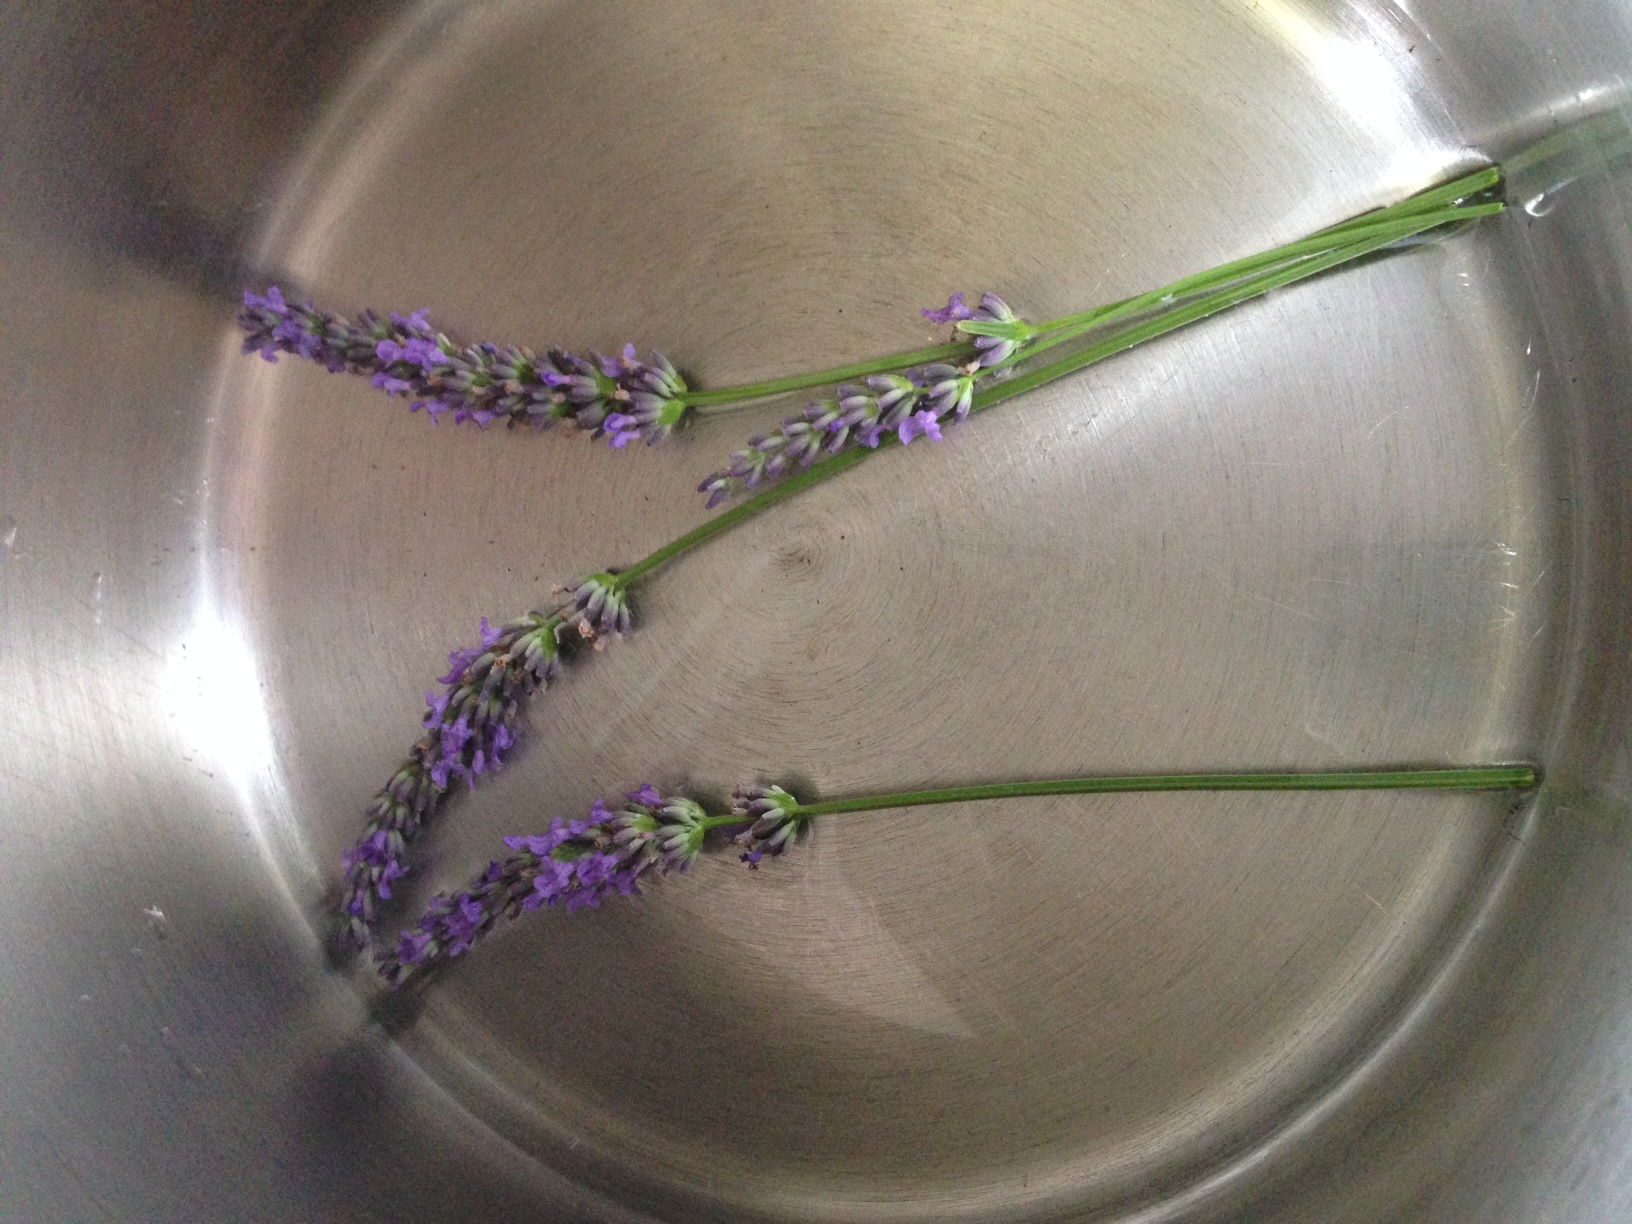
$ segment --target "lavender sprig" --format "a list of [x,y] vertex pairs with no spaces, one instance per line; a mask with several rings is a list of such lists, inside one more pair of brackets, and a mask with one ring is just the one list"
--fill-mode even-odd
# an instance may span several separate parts
[[415,929],[400,933],[393,951],[379,960],[379,971],[394,988],[443,959],[461,955],[492,930],[499,918],[514,918],[550,905],[571,911],[598,906],[605,897],[638,895],[643,876],[686,871],[700,852],[709,829],[734,820],[710,820],[698,803],[680,796],[665,797],[649,783],[630,793],[615,812],[597,799],[587,820],[554,820],[544,835],[506,837],[503,842],[514,853],[491,863],[485,872],[463,889],[435,897]]
[[[1166,333],[1291,284],[1430,232],[1502,212],[1504,205],[1488,196],[1500,188],[1501,172],[1491,168],[1303,239],[1178,281],[1158,290],[1034,326],[1017,317],[1002,299],[986,293],[979,308],[967,307],[963,294],[953,294],[945,308],[921,312],[934,323],[953,323],[961,333],[975,337],[973,358],[961,366],[940,362],[906,371],[906,378],[868,378],[866,388],[840,387],[840,413],[825,426],[840,439],[830,450],[836,455],[855,446],[879,447],[892,425],[903,445],[920,436],[942,440],[941,425],[1055,380]],[[698,487],[713,507],[738,490],[755,488],[768,479],[785,478],[815,457],[800,437],[827,407],[818,403],[801,418],[789,418],[777,434],[752,439],[725,470],[709,475]],[[1105,337],[1040,367],[1017,375],[1016,362],[1096,332]],[[797,465],[786,457],[798,449]]]
[[783,854],[815,817],[917,806],[1065,795],[1192,791],[1492,790],[1532,788],[1538,780],[1535,768],[1523,765],[1384,771],[1103,776],[1007,783],[875,795],[802,804],[780,785],[738,788],[729,813],[711,817],[692,799],[664,796],[649,783],[630,793],[618,811],[596,800],[588,820],[554,820],[544,835],[505,837],[511,852],[462,889],[435,897],[415,928],[399,934],[394,950],[379,959],[378,970],[394,989],[446,958],[461,956],[493,929],[500,917],[512,919],[550,905],[574,911],[598,906],[606,897],[639,895],[643,876],[688,870],[712,829],[749,825],[731,838],[752,870],[766,857]]
[[[320,363],[331,372],[367,375],[376,389],[410,397],[410,411],[425,408],[433,423],[451,411],[456,423],[472,422],[483,427],[498,420],[547,428],[559,420],[570,423],[621,450],[637,438],[653,445],[670,437],[699,402],[708,410],[778,393],[780,387],[818,385],[823,376],[804,376],[695,395],[669,358],[656,351],[643,363],[630,343],[614,358],[592,351],[587,358],[553,347],[542,359],[527,348],[483,342],[461,347],[431,327],[424,310],[382,319],[373,311],[362,311],[355,322],[309,304],[291,304],[275,284],[262,295],[246,290],[238,321],[247,334],[242,349],[275,363],[281,353]],[[903,359],[956,353],[960,345],[901,355]],[[828,372],[842,376],[852,369],[889,368],[896,358]]]
[[[431,329],[423,311],[383,321],[367,310],[354,323],[310,305],[292,307],[274,285],[265,295],[246,293],[239,321],[248,334],[244,348],[274,362],[283,351],[319,362],[331,370],[365,374],[386,393],[408,395],[434,419],[451,410],[458,421],[548,424],[568,419],[621,449],[637,437],[653,443],[670,435],[691,412],[705,412],[806,388],[839,385],[844,400],[850,379],[867,379],[950,364],[970,376],[1010,373],[1016,361],[1114,324],[1123,330],[1079,353],[1027,374],[981,404],[971,382],[953,399],[955,419],[1189,323],[1329,268],[1500,212],[1501,169],[1491,167],[1289,244],[1176,281],[1156,291],[1034,325],[1018,318],[1002,299],[987,293],[975,309],[956,293],[944,308],[921,312],[935,323],[952,323],[961,338],[953,343],[833,369],[723,389],[692,391],[667,359],[656,353],[648,364],[637,361],[633,344],[617,359],[552,350],[543,361],[524,348],[483,343],[460,348]],[[839,452],[852,442],[876,446],[890,427],[906,442],[923,435],[938,440],[948,398],[943,392],[905,419],[876,428],[835,427],[826,401],[785,422],[781,434],[755,439],[725,469],[700,485],[715,505],[726,495],[809,464],[818,450]]]
[[501,769],[504,754],[517,743],[521,702],[556,678],[563,658],[561,638],[568,629],[600,649],[608,638],[627,634],[633,625],[627,599],[613,575],[602,573],[586,578],[564,592],[564,602],[551,613],[534,612],[498,627],[481,618],[480,645],[450,652],[448,673],[438,678],[441,690],[428,693],[422,736],[398,771],[370,802],[361,837],[341,856],[344,878],[342,943],[365,948],[381,902],[391,899],[393,883],[407,874],[407,848],[425,819],[439,807],[454,779],[461,778],[473,789],[478,777]]

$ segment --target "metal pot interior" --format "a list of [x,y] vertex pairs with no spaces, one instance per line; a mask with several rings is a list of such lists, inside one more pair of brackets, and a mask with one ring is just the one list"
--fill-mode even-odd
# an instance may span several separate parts
[[[0,165],[0,404],[0,672],[14,712],[0,731],[2,1175],[9,1219],[1427,1220],[1613,1220],[1632,1211],[1627,715],[1629,177],[1614,157],[1632,22],[1624,4],[1124,0],[1023,5],[620,3],[6,7]],[[1120,297],[1312,230],[1546,139],[1496,223],[1273,295],[975,419],[944,443],[885,454],[677,563],[644,592],[639,629],[534,704],[525,752],[429,830],[395,921],[483,867],[500,841],[648,780],[718,796],[740,780],[787,777],[827,794],[1075,773],[1535,760],[1539,794],[1088,797],[829,820],[795,854],[753,874],[725,854],[621,907],[528,918],[408,998],[326,951],[340,852],[414,733],[420,700],[446,649],[580,574],[628,562],[704,518],[695,481],[792,402],[703,421],[669,446],[615,453],[577,436],[436,427],[357,381],[239,355],[235,296],[273,281],[339,310],[425,308],[451,335],[611,351],[632,337],[715,386],[934,342],[918,307],[990,288],[1036,318]]]

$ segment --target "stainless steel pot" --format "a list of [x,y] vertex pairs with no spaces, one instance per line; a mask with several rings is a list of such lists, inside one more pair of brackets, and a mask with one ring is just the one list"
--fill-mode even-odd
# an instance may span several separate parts
[[[1618,1],[1061,0],[1032,4],[442,2],[418,4],[0,5],[0,693],[0,1218],[17,1221],[438,1219],[1576,1221],[1632,1218],[1632,856],[1628,812],[1632,182],[1603,147],[1627,86],[1632,10]],[[831,821],[799,852],[753,875],[722,856],[622,907],[529,919],[406,1000],[323,949],[341,849],[404,747],[442,650],[579,573],[629,561],[703,517],[691,486],[783,404],[705,422],[669,447],[617,455],[570,437],[431,427],[356,381],[238,356],[234,298],[273,279],[339,309],[428,307],[450,333],[574,347],[656,344],[709,385],[928,342],[917,308],[958,289],[995,289],[1035,317],[1114,298],[1297,235],[1563,132],[1497,223],[1278,294],[977,419],[942,446],[890,453],[731,535],[652,582],[639,631],[537,703],[528,752],[431,831],[398,917],[483,865],[499,839],[647,779],[717,794],[744,777],[796,777],[826,792],[1065,773],[1535,759],[1547,777],[1537,797],[1087,798]]]

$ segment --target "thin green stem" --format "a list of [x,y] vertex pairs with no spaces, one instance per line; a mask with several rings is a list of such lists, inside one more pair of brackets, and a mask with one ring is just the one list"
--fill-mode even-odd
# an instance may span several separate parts
[[1068,326],[1044,325],[1045,336],[1014,355],[1005,365],[1026,361],[1041,352],[1108,324],[1195,296],[1201,293],[1215,293],[1233,285],[1321,255],[1349,249],[1376,236],[1386,236],[1385,245],[1436,227],[1501,211],[1500,204],[1428,210],[1402,218],[1374,219],[1300,241],[1190,277],[1130,299],[1085,313]]
[[[1446,217],[1436,213],[1367,230],[1367,237],[1320,256],[1303,259],[1291,267],[1279,268],[1175,309],[1050,364],[1003,382],[975,396],[971,411],[982,410],[1184,326],[1277,289],[1353,261],[1407,237],[1446,224]],[[1498,214],[1504,206],[1492,203],[1458,210],[1451,221]]]
[[761,512],[819,482],[857,465],[873,452],[865,449],[853,449],[816,463],[795,475],[772,486],[678,538],[615,575],[618,586],[627,589],[658,567]]
[[700,409],[764,398],[799,390],[831,385],[874,374],[886,373],[912,366],[950,360],[971,354],[975,349],[971,341],[959,341],[847,366],[787,378],[713,390],[685,393],[684,398],[688,407]]
[[1489,166],[1439,187],[1419,193],[1395,204],[1363,214],[1320,232],[1315,236],[1335,234],[1384,218],[1397,219],[1460,204],[1491,191],[1502,184],[1505,172],[1501,167]]
[[1443,186],[1423,193],[1392,206],[1367,213],[1283,246],[1227,263],[1132,298],[1051,320],[1038,326],[1041,333],[1052,335],[1057,330],[1089,324],[1094,327],[1153,306],[1168,297],[1183,297],[1214,288],[1287,261],[1332,249],[1334,239],[1353,238],[1357,231],[1453,206],[1456,202],[1501,183],[1501,171],[1492,166]]
[[1091,777],[959,787],[859,797],[798,805],[795,815],[810,817],[916,806],[1043,796],[1148,792],[1209,791],[1490,790],[1495,789],[1528,789],[1536,785],[1537,773],[1530,765],[1393,771],[1361,771],[1298,773],[1206,773]]

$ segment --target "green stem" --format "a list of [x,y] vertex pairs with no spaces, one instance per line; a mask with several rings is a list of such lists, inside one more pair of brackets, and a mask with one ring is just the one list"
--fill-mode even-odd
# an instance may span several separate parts
[[[971,411],[982,410],[1184,326],[1274,290],[1351,262],[1400,240],[1447,223],[1446,215],[1436,213],[1368,229],[1367,237],[1320,256],[1302,259],[1291,267],[1279,268],[1175,309],[1043,367],[1015,377],[975,396]],[[1498,203],[1459,209],[1449,221],[1499,214],[1504,207]]]
[[[1087,312],[1071,325],[1051,330],[1053,324],[1045,326],[1046,335],[1010,358],[1005,366],[1031,359],[1041,352],[1108,324],[1207,292],[1210,296],[1232,285],[1243,284],[1274,271],[1302,263],[1322,255],[1350,250],[1378,236],[1384,236],[1383,246],[1436,227],[1501,211],[1501,205],[1481,205],[1427,210],[1405,217],[1375,218],[1303,240],[1184,279],[1145,294]],[[1369,244],[1361,254],[1378,248]]]
[[820,462],[772,486],[678,538],[615,575],[618,585],[626,590],[656,568],[759,513],[819,482],[857,465],[871,454],[869,450],[859,448],[842,452]]
[[1057,330],[1089,324],[1097,326],[1153,306],[1168,297],[1183,297],[1214,288],[1293,259],[1333,248],[1333,239],[1353,238],[1357,231],[1453,206],[1456,202],[1498,185],[1503,177],[1499,168],[1489,167],[1444,186],[1424,192],[1395,205],[1367,213],[1278,248],[1227,263],[1138,296],[1063,317],[1039,325],[1039,333],[1051,335]]
[[1396,204],[1361,215],[1320,232],[1327,235],[1339,233],[1384,218],[1402,218],[1448,206],[1454,206],[1491,191],[1502,184],[1505,172],[1501,167],[1489,166],[1439,187],[1419,193]]
[[912,366],[950,360],[970,354],[975,350],[971,341],[959,341],[838,368],[793,377],[713,390],[686,393],[683,398],[688,407],[697,409],[769,397],[793,391],[835,384],[869,375],[890,372]]
[[1528,789],[1536,785],[1537,772],[1529,765],[1392,771],[1362,771],[1298,773],[1207,773],[1090,777],[949,788],[869,796],[799,805],[794,814],[806,818],[904,807],[1026,797],[1145,792],[1216,791],[1464,790]]

